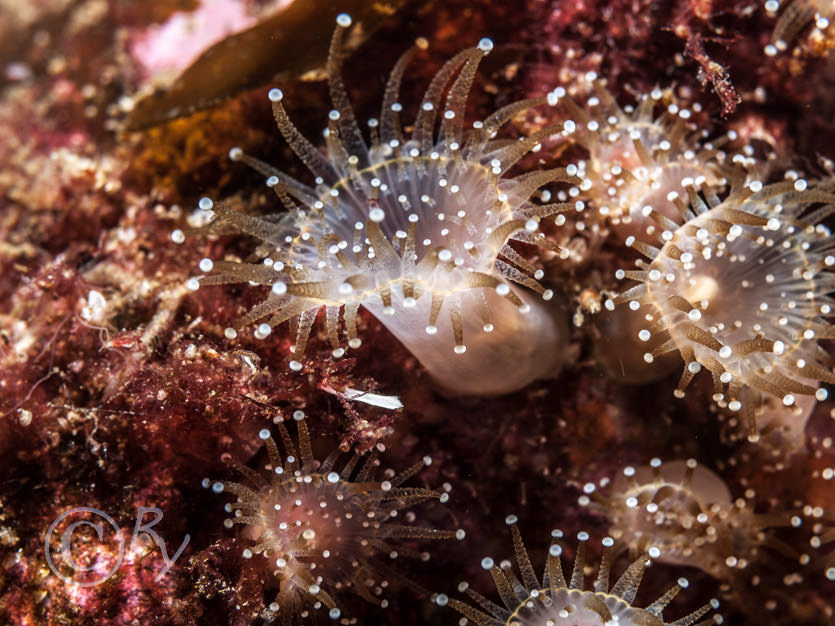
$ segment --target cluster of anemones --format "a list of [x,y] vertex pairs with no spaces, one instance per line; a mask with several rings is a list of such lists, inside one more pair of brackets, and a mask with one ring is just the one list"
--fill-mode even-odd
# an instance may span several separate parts
[[[277,123],[286,140],[315,176],[313,188],[235,149],[231,155],[262,171],[287,210],[278,220],[249,217],[204,199],[199,204],[218,219],[262,241],[253,255],[260,263],[203,260],[199,267],[209,274],[191,285],[246,281],[270,287],[266,299],[238,321],[238,328],[257,321],[256,337],[266,337],[275,325],[290,321],[296,330],[291,368],[297,370],[317,316],[324,310],[326,331],[336,356],[344,352],[339,336],[341,317],[350,347],[358,347],[357,314],[360,306],[370,311],[412,351],[442,388],[454,394],[493,394],[516,390],[537,378],[555,375],[566,359],[565,309],[540,282],[544,275],[510,245],[511,240],[555,248],[538,228],[543,217],[565,222],[561,212],[591,210],[650,261],[617,274],[643,283],[606,303],[609,309],[621,301],[644,316],[636,339],[653,347],[643,356],[648,363],[664,352],[678,351],[686,363],[677,396],[703,367],[713,373],[719,405],[744,414],[752,440],[757,436],[755,415],[770,394],[788,407],[800,396],[826,397],[819,384],[835,381],[830,358],[817,342],[831,334],[833,245],[823,223],[835,197],[826,183],[812,188],[802,178],[766,187],[749,177],[743,152],[731,158],[718,148],[732,137],[709,142],[689,125],[690,110],[676,104],[669,93],[657,89],[633,107],[620,107],[603,85],[595,81],[583,108],[561,88],[542,98],[513,103],[464,130],[465,103],[480,61],[492,46],[488,39],[449,60],[430,82],[408,140],[400,126],[398,93],[411,51],[398,61],[388,82],[380,117],[370,121],[372,143],[368,145],[356,121],[339,74],[342,36],[351,19],[340,16],[331,46],[327,71],[335,110],[329,114],[326,159],[289,121],[279,89],[270,92]],[[508,176],[508,170],[542,141],[556,136],[579,144],[590,156],[565,168]],[[573,117],[518,140],[497,139],[496,132],[518,114],[547,103]],[[572,185],[557,195],[566,201],[542,204],[532,199],[547,182]]]
[[[834,335],[832,326],[835,247],[825,219],[835,211],[834,182],[811,184],[791,171],[783,183],[765,185],[756,179],[757,165],[742,147],[733,154],[721,151],[739,138],[733,133],[710,142],[690,124],[691,110],[676,103],[668,92],[657,89],[633,106],[621,107],[596,76],[587,76],[577,91],[590,91],[582,107],[562,88],[552,94],[571,118],[566,135],[589,154],[568,170],[580,178],[578,202],[648,260],[638,261],[635,269],[619,269],[616,277],[641,283],[604,302],[607,311],[596,326],[608,351],[616,343],[625,349],[615,351],[618,369],[640,370],[635,351],[652,364],[659,356],[676,351],[684,361],[684,371],[675,394],[681,398],[692,379],[703,368],[713,373],[716,403],[732,412],[741,412],[752,442],[758,439],[757,419],[767,427],[770,447],[780,454],[795,451],[803,446],[803,427],[816,401],[827,397],[822,384],[835,382],[834,360],[819,342]],[[648,369],[646,375],[631,371],[621,376],[639,382],[663,374],[664,368]],[[616,304],[628,305],[632,315],[617,312]]]
[[[266,298],[224,333],[231,339],[253,322],[257,339],[289,320],[295,337],[290,368],[298,371],[316,320],[321,314],[334,357],[343,355],[342,329],[349,348],[359,348],[358,310],[364,307],[400,339],[444,390],[457,394],[495,394],[517,390],[536,379],[555,375],[567,359],[566,311],[559,291],[546,286],[545,275],[512,242],[563,254],[539,227],[545,218],[563,226],[566,211],[578,213],[600,233],[611,232],[646,258],[615,276],[639,283],[604,301],[605,310],[632,315],[608,326],[617,341],[628,328],[646,363],[676,352],[685,362],[676,397],[703,368],[713,373],[716,404],[743,417],[751,440],[757,439],[757,418],[797,449],[803,442],[802,427],[782,428],[781,420],[800,422],[827,393],[821,385],[835,382],[832,358],[819,341],[833,337],[835,247],[825,222],[835,211],[835,182],[811,184],[795,175],[770,186],[757,181],[745,150],[731,157],[721,149],[737,138],[732,134],[711,141],[691,124],[691,109],[678,105],[668,91],[657,89],[633,106],[622,107],[593,75],[582,106],[564,89],[507,106],[464,129],[466,102],[480,62],[493,46],[487,39],[449,59],[429,84],[408,137],[400,121],[399,89],[413,49],[397,61],[386,86],[380,118],[369,120],[370,142],[359,127],[340,76],[343,35],[351,19],[341,14],[331,43],[327,71],[334,110],[329,113],[324,155],[290,121],[280,89],[269,92],[278,129],[315,178],[312,187],[234,148],[229,156],[262,172],[286,211],[275,217],[253,218],[205,198],[198,204],[206,216],[260,241],[249,259],[201,260],[202,277],[189,280],[189,287],[245,281],[265,288]],[[612,528],[594,591],[583,590],[583,534],[570,584],[562,578],[559,543],[552,545],[543,581],[536,579],[516,526],[510,521],[522,581],[508,568],[485,558],[505,607],[498,606],[463,585],[476,607],[442,594],[436,597],[478,624],[575,623],[663,624],[662,611],[683,583],[642,610],[631,603],[649,558],[697,567],[720,579],[745,568],[770,546],[769,527],[795,524],[796,515],[761,516],[753,512],[753,498],[733,500],[721,479],[690,461],[671,464],[663,476],[654,460],[645,480],[631,467],[609,497],[588,486],[582,501],[606,511]],[[304,422],[299,422],[299,455],[289,434],[279,425],[286,454],[282,459],[268,432],[263,432],[275,476],[268,480],[242,467],[251,485],[215,483],[238,496],[233,522],[247,524],[255,543],[243,555],[263,554],[273,561],[280,591],[273,605],[284,621],[324,606],[333,619],[343,615],[333,593],[347,588],[372,601],[385,586],[371,556],[389,550],[388,539],[456,536],[452,533],[395,524],[392,520],[403,508],[443,493],[397,486],[417,470],[377,483],[371,461],[355,475],[356,456],[339,472],[332,470],[337,457],[315,462]],[[588,157],[566,167],[511,175],[514,166],[546,140],[575,143]],[[520,139],[498,138],[499,130],[518,115],[545,106],[571,117]],[[637,559],[611,590],[608,583],[610,556],[626,546]],[[706,613],[704,609],[674,623],[690,625]],[[554,203],[547,185],[559,186]]]

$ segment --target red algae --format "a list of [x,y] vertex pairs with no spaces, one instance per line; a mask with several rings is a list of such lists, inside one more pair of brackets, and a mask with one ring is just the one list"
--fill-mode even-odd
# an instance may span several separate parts
[[[314,187],[317,183],[276,132],[267,90],[279,86],[295,128],[319,152],[328,109],[348,110],[322,84],[268,61],[259,74],[267,84],[215,105],[198,93],[186,93],[175,105],[208,107],[202,113],[140,132],[123,130],[150,78],[132,43],[181,15],[265,15],[276,2],[128,2],[0,1],[0,496],[0,623],[21,626],[169,624],[211,626],[280,623],[291,605],[314,621],[415,626],[458,623],[457,607],[475,623],[505,624],[509,612],[526,618],[556,590],[541,568],[577,542],[549,544],[546,529],[607,540],[582,541],[580,563],[634,575],[623,585],[584,585],[567,571],[559,595],[608,593],[612,603],[627,602],[652,624],[694,614],[714,596],[726,623],[832,625],[835,557],[835,415],[832,388],[832,269],[832,178],[835,172],[832,28],[824,3],[684,0],[369,2],[337,2],[304,33],[285,32],[284,42],[319,41],[307,70],[323,65],[335,14],[374,15],[373,30],[349,34],[343,84],[359,127],[378,115],[392,64],[420,37],[399,91],[404,137],[411,137],[425,89],[449,58],[489,37],[494,46],[471,77],[470,99],[455,94],[454,118],[471,123],[522,99],[557,100],[510,117],[488,145],[498,152],[540,132],[540,146],[515,164],[512,177],[534,175],[594,158],[591,134],[608,131],[619,152],[590,183],[541,183],[541,202],[566,204],[567,210],[541,221],[536,241],[514,241],[506,251],[566,308],[557,378],[526,383],[514,392],[450,397],[437,390],[455,379],[433,376],[378,319],[360,310],[355,317],[360,346],[335,359],[325,312],[313,321],[299,371],[287,370],[287,358],[298,337],[281,324],[260,339],[234,325],[269,294],[270,286],[226,284],[190,291],[186,284],[202,261],[259,263],[255,243],[218,224],[208,229],[198,200],[209,196],[239,217],[275,225],[285,216],[259,174],[226,158],[235,145]],[[679,336],[681,312],[668,301],[606,310],[628,287],[615,273],[640,277],[659,266],[644,254],[680,217],[643,215],[645,205],[697,205],[723,206],[723,219],[698,222],[718,250],[744,243],[727,241],[734,224],[781,212],[781,265],[801,286],[791,318],[815,337],[777,336],[786,345],[804,345],[791,358],[734,370],[752,384],[753,419],[731,406],[737,389],[717,389],[705,371],[689,378],[685,398],[673,397],[685,366],[676,349],[648,366],[642,357],[666,342],[651,307],[661,307]],[[382,564],[375,577],[359,566],[334,567],[318,556],[313,581],[289,600],[272,565],[256,552],[257,524],[223,528],[234,507],[251,503],[249,475],[237,479],[229,463],[252,469],[268,462],[262,430],[280,436],[275,419],[304,412],[310,438],[294,452],[324,463],[335,446],[343,459],[320,479],[366,453],[387,468],[423,468],[398,486],[398,503],[375,500],[394,472],[363,482],[350,475],[351,494],[318,499],[306,493],[292,520],[327,535],[327,519],[307,512],[331,511],[354,496],[369,534],[349,548]],[[691,171],[662,197],[643,190],[638,164],[647,155],[639,133],[611,134],[622,121],[657,122],[682,142]],[[606,196],[604,175],[638,187],[616,205],[641,221],[635,232],[593,214]],[[654,485],[630,507],[618,500],[626,466]],[[781,191],[769,205],[727,202],[735,189]],[[200,486],[205,477],[237,482],[238,505]],[[716,365],[705,348],[684,349],[688,367]],[[590,79],[611,95],[611,108],[590,103]],[[770,237],[762,225],[741,224],[747,244]],[[421,527],[445,536],[464,530],[462,541],[422,541]],[[480,378],[503,382],[516,374],[513,363]],[[259,41],[249,44],[246,59],[262,58],[271,41]],[[693,482],[683,485],[687,464],[674,459],[699,459]],[[745,166],[744,186],[733,188],[733,166]],[[803,224],[785,215],[804,198]],[[658,485],[652,482],[654,459],[665,459]],[[661,259],[671,263],[682,256],[670,244]],[[769,308],[792,299],[778,293],[768,298]],[[455,358],[451,341],[436,356]],[[512,544],[501,528],[512,518]],[[808,327],[809,306],[821,315]],[[786,381],[798,369],[811,375]],[[652,329],[649,344],[637,334]]]

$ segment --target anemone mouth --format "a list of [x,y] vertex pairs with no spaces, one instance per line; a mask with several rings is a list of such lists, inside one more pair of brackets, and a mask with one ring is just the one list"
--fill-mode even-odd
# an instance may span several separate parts
[[[756,224],[733,224],[721,206],[689,221],[675,232],[647,270],[647,296],[660,312],[666,328],[679,351],[720,377],[725,376],[782,397],[789,393],[815,394],[816,388],[801,383],[791,384],[790,378],[812,378],[811,369],[804,375],[798,371],[796,354],[815,355],[814,330],[818,325],[817,299],[827,299],[804,247],[808,242],[795,235],[793,226],[779,227],[782,233],[767,229],[768,220],[747,212],[742,219]],[[782,377],[780,384],[763,389],[760,379],[771,374]]]
[[591,491],[592,498],[584,497],[580,504],[602,512],[609,521],[611,535],[624,550],[628,546],[631,555],[646,552],[652,545],[660,549],[662,561],[669,564],[697,567],[714,575],[722,572],[725,555],[722,551],[728,549],[726,528],[735,512],[730,491],[720,478],[694,460],[662,462],[655,458],[648,467],[626,468],[621,476],[614,480],[607,495]]
[[649,209],[655,210],[668,217],[674,217],[677,211],[671,198],[687,195],[687,186],[699,180],[699,187],[718,189],[725,187],[726,179],[719,173],[717,164],[702,163],[695,158],[691,161],[686,160],[654,163],[648,165],[640,164],[629,170],[617,160],[610,168],[609,172],[597,174],[602,183],[598,187],[607,189],[605,193],[601,193],[595,200],[599,207],[600,213],[615,225],[628,225],[634,222],[646,226]]
[[605,493],[598,492],[594,484],[587,484],[579,503],[604,515],[610,526],[611,534],[620,550],[636,554],[650,551],[654,545],[661,551],[657,561],[672,565],[694,567],[721,581],[732,581],[741,570],[771,566],[770,551],[783,558],[787,555],[797,558],[797,551],[781,541],[779,534],[784,529],[798,526],[806,512],[796,509],[758,513],[756,509],[756,493],[750,489],[746,490],[744,498],[734,498],[723,479],[693,459],[665,462],[657,458],[651,460],[649,466],[624,468],[623,475],[610,483]]
[[[323,258],[317,247],[328,241],[327,267],[349,269],[338,257],[339,252],[357,268],[377,257],[377,271],[383,270],[391,279],[389,289],[396,281],[408,281],[408,265],[414,266],[414,276],[428,285],[434,273],[441,278],[445,272],[435,270],[444,268],[500,275],[495,262],[505,244],[504,237],[489,237],[494,233],[511,236],[515,233],[506,229],[509,223],[515,230],[524,230],[525,225],[514,214],[511,203],[520,200],[502,191],[498,179],[489,167],[480,163],[436,155],[390,159],[357,172],[353,177],[341,179],[319,197],[320,207],[296,221],[299,232],[283,247],[276,248],[277,258],[315,270]],[[444,280],[434,288],[451,292],[470,287],[460,276],[456,281]],[[369,230],[377,228],[389,246],[380,241],[371,241]],[[438,255],[438,264],[421,264],[426,256]],[[383,255],[390,247],[398,258]]]
[[[310,558],[333,542],[351,541],[369,534],[384,534],[383,525],[390,519],[384,515],[372,521],[356,527],[349,522],[341,522],[336,526],[327,522],[327,515],[319,519],[312,513],[318,509],[333,511],[343,509],[352,515],[362,515],[361,505],[365,504],[357,495],[365,489],[380,489],[376,484],[353,484],[335,472],[327,474],[305,474],[282,481],[275,481],[266,493],[262,492],[255,517],[261,522],[251,525],[256,546],[253,552],[262,554],[266,557]],[[232,509],[247,514],[251,509],[252,502],[240,501],[232,505]]]
[[[799,349],[806,340],[803,333],[814,325],[805,315],[807,307],[814,308],[815,295],[798,310],[798,300],[807,299],[806,294],[817,294],[819,289],[814,276],[803,277],[811,266],[799,239],[790,235],[781,242],[771,238],[759,228],[736,226],[736,233],[713,234],[724,216],[720,212],[706,213],[689,222],[675,233],[649,268],[648,295],[668,321],[670,331],[680,348],[688,343],[683,324],[696,322],[700,328],[721,340],[721,344],[730,346],[768,334],[769,340],[782,342],[785,355]],[[686,301],[690,311],[683,311],[684,302],[677,301],[676,295]],[[784,306],[783,300],[788,300],[790,306]]]

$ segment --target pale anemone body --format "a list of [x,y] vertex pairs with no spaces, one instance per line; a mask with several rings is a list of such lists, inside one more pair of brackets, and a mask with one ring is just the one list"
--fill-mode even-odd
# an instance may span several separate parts
[[769,394],[791,407],[798,394],[826,398],[826,391],[818,388],[818,382],[835,382],[832,357],[818,341],[835,335],[830,321],[835,303],[831,294],[835,280],[835,246],[830,233],[820,222],[833,212],[835,197],[826,189],[806,189],[805,180],[752,188],[739,185],[724,202],[709,194],[706,201],[693,191],[689,208],[679,201],[682,216],[678,222],[652,212],[659,225],[658,248],[631,238],[626,241],[651,260],[641,270],[619,271],[617,276],[641,282],[616,298],[636,310],[643,304],[651,304],[656,312],[645,315],[647,326],[638,333],[644,342],[661,332],[669,338],[644,356],[648,362],[666,352],[677,350],[686,363],[676,394],[680,398],[693,377],[704,367],[713,374],[716,389],[715,400],[732,411],[744,409],[751,439],[756,439],[755,411],[759,393]]
[[685,195],[688,185],[717,191],[726,185],[725,170],[726,155],[713,144],[703,142],[704,134],[688,128],[691,111],[672,102],[669,94],[657,88],[640,100],[636,106],[621,108],[602,83],[597,82],[583,106],[579,106],[569,97],[561,99],[577,126],[571,137],[589,152],[588,160],[579,161],[577,175],[584,180],[580,186],[599,214],[622,236],[642,233],[653,224],[648,213],[650,209],[671,218],[678,214],[672,198]]
[[479,626],[664,626],[668,624],[675,626],[703,625],[715,623],[713,619],[699,620],[717,605],[714,601],[689,615],[674,622],[666,622],[663,615],[664,608],[689,583],[682,578],[663,595],[645,608],[635,606],[634,602],[644,571],[658,551],[655,547],[634,561],[614,585],[610,586],[611,551],[613,544],[612,538],[603,539],[604,553],[592,591],[584,589],[585,545],[589,538],[587,533],[581,531],[573,568],[569,579],[564,578],[561,560],[563,549],[558,540],[563,534],[559,531],[552,531],[554,540],[550,547],[542,579],[538,579],[515,523],[515,516],[509,516],[508,523],[511,527],[518,569],[521,576],[517,577],[509,561],[497,566],[491,558],[484,558],[481,566],[490,571],[504,606],[492,602],[463,583],[459,586],[459,590],[465,591],[476,606],[442,595],[435,598],[439,605],[449,605]]
[[294,417],[298,426],[297,443],[282,423],[278,424],[282,442],[283,455],[267,430],[260,432],[269,456],[266,474],[241,466],[235,466],[246,478],[245,483],[215,482],[211,488],[217,493],[228,492],[237,495],[237,502],[227,505],[227,511],[234,512],[234,517],[226,521],[227,528],[239,523],[247,528],[242,537],[251,543],[242,553],[249,560],[260,554],[276,577],[279,592],[268,608],[282,625],[307,622],[306,618],[320,611],[332,619],[346,620],[339,602],[339,594],[349,590],[369,601],[386,607],[387,603],[382,595],[387,587],[392,571],[383,561],[393,562],[398,553],[417,556],[412,548],[398,544],[399,540],[463,537],[463,531],[444,531],[420,527],[401,522],[399,516],[405,509],[430,499],[447,500],[447,494],[428,489],[400,486],[428,463],[428,458],[399,474],[389,471],[382,482],[376,478],[379,463],[373,454],[360,464],[361,456],[355,454],[337,470],[340,454],[337,449],[321,463],[313,457],[310,438],[302,413],[298,411]]
[[605,515],[613,538],[633,555],[643,553],[650,546],[657,546],[661,550],[660,562],[697,568],[720,580],[730,581],[737,571],[744,571],[754,564],[761,565],[768,559],[763,553],[764,548],[783,549],[778,540],[766,531],[770,528],[793,525],[798,519],[793,513],[757,514],[751,499],[733,499],[731,492],[721,478],[694,460],[662,462],[654,458],[648,467],[628,468],[602,493],[592,484],[586,485],[579,503]]
[[512,240],[553,247],[538,230],[539,220],[564,210],[565,204],[537,204],[531,199],[545,183],[573,180],[562,170],[544,170],[508,178],[507,171],[560,127],[551,127],[519,140],[495,139],[498,129],[521,112],[548,102],[547,98],[517,102],[464,130],[465,103],[480,61],[493,45],[488,40],[455,56],[438,72],[426,92],[410,138],[404,137],[399,118],[398,90],[410,53],[397,62],[386,89],[380,119],[371,121],[372,141],[367,145],[355,119],[339,75],[342,32],[350,21],[343,18],[333,38],[328,67],[334,109],[329,116],[326,158],[295,129],[283,108],[281,91],[269,92],[280,131],[317,179],[314,188],[236,150],[231,154],[262,171],[289,211],[277,220],[256,219],[207,203],[225,221],[263,241],[256,253],[262,264],[219,262],[212,266],[218,273],[202,279],[203,284],[247,281],[272,287],[268,298],[240,320],[239,327],[266,317],[258,329],[262,336],[284,321],[294,320],[297,327],[294,354],[300,359],[318,312],[324,308],[326,329],[335,354],[342,354],[338,328],[342,316],[350,348],[361,344],[356,331],[358,307],[365,307],[411,350],[437,381],[454,394],[501,393],[518,389],[536,378],[555,374],[563,361],[566,326],[561,306],[548,302],[554,294],[539,283],[542,274],[508,244]]

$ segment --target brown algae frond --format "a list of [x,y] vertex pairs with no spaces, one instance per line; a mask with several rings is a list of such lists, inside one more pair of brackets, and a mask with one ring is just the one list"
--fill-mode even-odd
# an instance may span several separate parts
[[628,237],[627,242],[650,260],[637,270],[619,270],[616,277],[640,282],[606,305],[611,309],[616,302],[627,302],[635,312],[644,304],[652,304],[653,311],[645,315],[646,326],[637,334],[640,341],[649,341],[655,334],[664,333],[667,339],[644,356],[648,363],[663,353],[678,350],[686,365],[675,394],[680,397],[694,376],[704,367],[713,374],[716,402],[732,411],[743,410],[751,438],[756,440],[755,405],[759,393],[769,394],[791,407],[799,394],[825,400],[827,391],[818,384],[835,382],[832,356],[818,341],[835,336],[832,324],[835,280],[835,241],[823,222],[835,209],[831,182],[810,188],[803,178],[765,186],[755,181],[743,186],[740,172],[728,198],[722,201],[712,193],[700,194],[691,189],[689,206],[678,200],[681,216],[677,222],[653,211],[649,214],[660,226],[655,234],[659,248]]
[[555,293],[539,284],[543,274],[509,244],[512,240],[554,248],[539,230],[539,221],[567,209],[565,203],[538,204],[533,198],[544,184],[575,181],[562,169],[536,171],[513,177],[507,173],[529,152],[538,150],[541,141],[563,130],[561,125],[548,127],[518,140],[495,138],[500,128],[521,113],[554,102],[553,96],[521,101],[507,106],[464,130],[465,105],[481,59],[493,48],[489,38],[449,59],[432,80],[419,108],[410,138],[405,137],[400,118],[399,87],[412,51],[397,61],[386,87],[380,118],[370,120],[370,145],[358,126],[339,73],[343,33],[351,19],[341,14],[332,41],[327,70],[334,110],[329,113],[325,156],[297,131],[284,109],[282,91],[273,88],[269,95],[280,132],[316,178],[311,187],[236,149],[230,155],[261,171],[287,210],[277,220],[250,218],[203,199],[199,205],[213,211],[217,218],[262,241],[256,252],[261,264],[204,260],[200,270],[214,273],[199,280],[199,284],[242,282],[271,286],[270,294],[236,324],[239,328],[260,320],[255,336],[266,336],[276,325],[291,320],[296,330],[292,368],[297,370],[316,317],[323,308],[327,333],[336,357],[344,353],[339,333],[341,316],[350,347],[358,347],[357,314],[361,305],[383,323],[449,392],[460,394],[501,393],[515,390],[538,378],[555,374],[563,362],[567,332],[564,310],[552,300]]
[[304,413],[296,410],[293,416],[299,433],[295,442],[282,421],[277,424],[284,453],[280,451],[267,428],[258,433],[266,445],[268,456],[267,475],[240,465],[235,468],[246,478],[243,483],[203,481],[217,493],[229,492],[237,496],[237,501],[227,505],[226,510],[235,514],[224,523],[229,529],[235,524],[247,526],[245,534],[253,543],[243,551],[243,558],[251,559],[259,555],[275,576],[279,590],[275,600],[267,608],[281,624],[308,623],[305,619],[320,610],[332,619],[347,623],[339,603],[339,593],[350,591],[370,602],[386,607],[388,603],[382,596],[390,578],[403,578],[383,561],[393,562],[399,554],[427,559],[429,554],[416,552],[401,540],[464,538],[464,530],[446,531],[410,525],[413,515],[405,510],[429,499],[448,500],[448,494],[424,488],[401,486],[432,461],[428,457],[399,474],[387,469],[383,480],[377,480],[379,461],[375,455],[355,455],[342,465],[338,448],[322,461],[314,459]]
[[498,565],[489,557],[482,559],[482,567],[490,571],[504,606],[498,605],[470,588],[467,583],[460,583],[459,590],[466,593],[474,605],[441,594],[436,596],[436,603],[442,606],[450,605],[467,619],[480,626],[608,626],[615,623],[621,626],[684,626],[722,623],[719,615],[698,621],[719,604],[715,600],[675,622],[666,622],[662,612],[678,593],[689,584],[683,577],[664,594],[645,608],[634,606],[634,600],[646,567],[660,554],[658,548],[652,547],[631,564],[614,585],[610,586],[610,571],[614,541],[609,537],[603,538],[603,556],[592,590],[585,590],[585,544],[590,538],[587,532],[578,533],[578,547],[570,577],[564,578],[561,560],[563,552],[561,531],[552,531],[553,540],[548,552],[547,560],[541,580],[537,576],[516,525],[517,517],[512,515],[505,520],[511,529],[516,559],[520,576],[515,573],[511,564],[505,561]]

